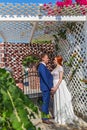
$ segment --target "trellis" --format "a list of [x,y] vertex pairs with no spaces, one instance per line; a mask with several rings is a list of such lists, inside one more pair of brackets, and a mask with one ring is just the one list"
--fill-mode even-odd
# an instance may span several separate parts
[[[74,108],[77,113],[81,113],[83,116],[87,116],[87,93],[86,89],[87,85],[84,81],[84,79],[87,79],[87,30],[87,16],[86,18],[87,10],[87,6],[85,5],[84,4],[81,8],[80,5],[65,7],[64,6],[60,12],[57,7],[54,6],[50,8],[54,11],[50,14],[49,12],[49,8],[45,7],[41,4],[40,5],[32,4],[18,4],[12,5],[14,4],[9,4],[5,5],[4,3],[0,4],[0,34],[3,39],[3,42],[24,43],[28,43],[32,42],[32,39],[37,39],[44,36],[44,34],[47,38],[50,34],[50,38],[54,33],[57,34],[58,28],[65,24],[65,22],[76,22],[76,27],[74,31],[70,35],[73,36],[73,40],[69,39],[69,35],[66,39],[65,40],[61,39],[57,42],[59,49],[56,54],[60,54],[63,55],[65,62],[66,60],[67,63],[72,55],[76,55],[74,59],[73,58],[73,62],[72,66],[66,66],[66,64],[64,64],[65,74],[65,79],[67,83],[69,89],[71,93],[73,98],[72,99]],[[75,70],[75,73],[73,75],[73,70]],[[75,69],[75,68],[77,64],[77,68]]]
[[[57,23],[59,21],[86,21],[86,15],[85,15],[87,11],[87,5],[80,7],[80,5],[65,7],[62,8],[61,11],[55,6],[50,7],[49,3],[47,6],[44,7],[42,4],[35,5],[37,4],[14,4],[14,5],[10,3],[8,4],[1,3],[0,6],[0,34],[1,36],[4,40],[4,42],[15,42],[17,43],[22,42],[27,43],[31,42],[32,38],[37,37],[43,35],[45,35],[44,30],[48,29],[47,28],[47,25],[50,29],[50,26],[46,24],[44,24],[49,22],[47,21],[54,22],[54,21],[56,22],[55,27]],[[48,14],[50,9],[52,10],[51,14]],[[49,7],[51,8],[48,8]]]
[[[87,116],[87,107],[86,109],[87,103],[87,92],[86,87],[87,89],[87,84],[84,82],[82,82],[82,79],[87,79],[87,47],[86,36],[87,22],[83,23],[85,22],[77,22],[76,25],[76,27],[73,33],[74,40],[70,39],[62,40],[62,38],[58,44],[59,48],[59,49],[57,53],[62,55],[64,57],[64,61],[69,61],[71,56],[74,55],[75,55],[75,58],[73,60],[72,66],[66,66],[66,62],[64,65],[65,71],[65,79],[67,83],[69,89],[72,95],[73,106],[75,111],[76,111],[77,115],[79,113],[83,115],[84,117]],[[75,73],[73,75],[73,71],[75,70],[77,63],[78,65],[78,66]]]

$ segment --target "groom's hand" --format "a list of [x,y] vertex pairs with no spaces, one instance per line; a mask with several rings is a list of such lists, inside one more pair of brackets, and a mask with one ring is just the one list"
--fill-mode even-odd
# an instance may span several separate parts
[[50,96],[52,100],[54,98],[54,94],[51,93],[51,96]]

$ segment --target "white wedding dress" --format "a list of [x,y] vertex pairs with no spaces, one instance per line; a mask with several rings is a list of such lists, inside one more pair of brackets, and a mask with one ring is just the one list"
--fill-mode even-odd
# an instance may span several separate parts
[[[59,87],[55,93],[54,96],[54,112],[55,122],[58,122],[60,124],[73,123],[74,120],[77,120],[77,118],[74,113],[71,100],[72,100],[71,95],[68,89],[67,88],[66,83],[63,79]],[[58,65],[52,72],[53,77],[53,81],[54,87],[58,82],[59,78],[59,74],[62,70],[63,72],[63,67],[61,66],[58,67]]]

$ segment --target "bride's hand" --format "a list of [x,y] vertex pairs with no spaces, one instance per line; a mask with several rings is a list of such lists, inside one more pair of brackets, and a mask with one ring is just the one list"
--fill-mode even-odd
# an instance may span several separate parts
[[52,88],[51,89],[51,93],[53,94],[57,91],[58,87],[56,86]]

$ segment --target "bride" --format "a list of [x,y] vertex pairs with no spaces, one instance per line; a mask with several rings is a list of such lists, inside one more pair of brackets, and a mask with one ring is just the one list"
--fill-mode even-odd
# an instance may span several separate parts
[[56,66],[56,67],[52,72],[53,78],[53,82],[54,86],[51,90],[51,91],[54,95],[54,114],[55,122],[58,122],[60,124],[73,123],[73,121],[77,119],[77,118],[74,113],[71,101],[72,100],[71,95],[67,88],[66,83],[63,79],[63,69],[62,65],[63,59],[61,56],[56,56],[54,60],[54,62]]

